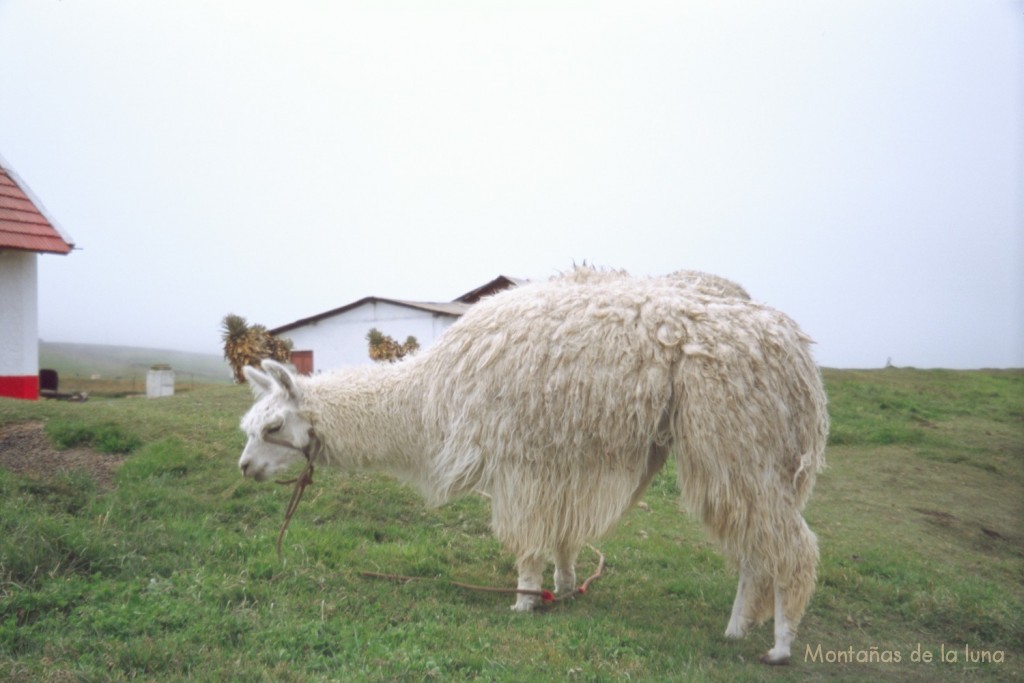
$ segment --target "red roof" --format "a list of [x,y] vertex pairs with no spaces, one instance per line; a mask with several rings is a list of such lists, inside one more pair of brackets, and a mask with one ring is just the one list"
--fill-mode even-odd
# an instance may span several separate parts
[[30,197],[30,192],[24,184],[19,182],[16,175],[8,169],[0,165],[0,249],[11,249],[62,254],[68,254],[74,246],[45,214],[40,203]]

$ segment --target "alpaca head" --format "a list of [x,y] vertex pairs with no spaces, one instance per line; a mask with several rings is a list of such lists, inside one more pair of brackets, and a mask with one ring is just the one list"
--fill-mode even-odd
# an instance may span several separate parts
[[310,456],[316,439],[311,423],[300,409],[301,390],[296,377],[288,368],[272,360],[263,360],[261,370],[251,367],[244,367],[244,373],[253,391],[256,400],[253,406],[241,420],[241,430],[247,434],[248,440],[239,461],[239,467],[244,476],[263,481],[274,473]]

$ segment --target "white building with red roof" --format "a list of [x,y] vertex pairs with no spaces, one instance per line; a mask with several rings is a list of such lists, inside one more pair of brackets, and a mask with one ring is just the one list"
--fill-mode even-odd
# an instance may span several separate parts
[[0,156],[0,396],[36,400],[39,396],[38,277],[37,259],[39,254],[68,254],[75,245],[47,214],[41,203]]

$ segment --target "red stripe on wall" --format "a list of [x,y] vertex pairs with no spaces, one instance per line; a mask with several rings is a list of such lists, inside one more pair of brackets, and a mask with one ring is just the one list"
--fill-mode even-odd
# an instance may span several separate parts
[[38,376],[0,376],[0,397],[5,397],[32,400],[38,400],[39,396],[39,383]]

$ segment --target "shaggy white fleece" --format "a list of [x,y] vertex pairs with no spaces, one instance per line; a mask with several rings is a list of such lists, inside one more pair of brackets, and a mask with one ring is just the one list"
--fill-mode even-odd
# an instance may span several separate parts
[[[624,273],[579,268],[559,277],[506,291],[476,304],[429,349],[399,364],[352,368],[314,377],[297,377],[273,361],[246,372],[259,399],[242,422],[250,440],[239,463],[246,475],[262,478],[307,452],[318,462],[348,469],[388,471],[413,485],[434,505],[475,490],[491,496],[493,531],[517,557],[520,589],[539,590],[547,561],[554,559],[556,590],[571,591],[575,585],[574,560],[584,544],[607,534],[641,494],[672,451],[676,454],[678,483],[685,502],[740,572],[739,586],[726,634],[734,638],[773,615],[776,642],[764,659],[771,664],[788,661],[792,641],[815,584],[818,542],[800,514],[823,463],[828,424],[823,382],[809,351],[809,340],[788,316],[750,299],[743,287],[722,278],[686,270],[662,277],[634,278]],[[537,597],[521,594],[513,609],[532,610]]]

